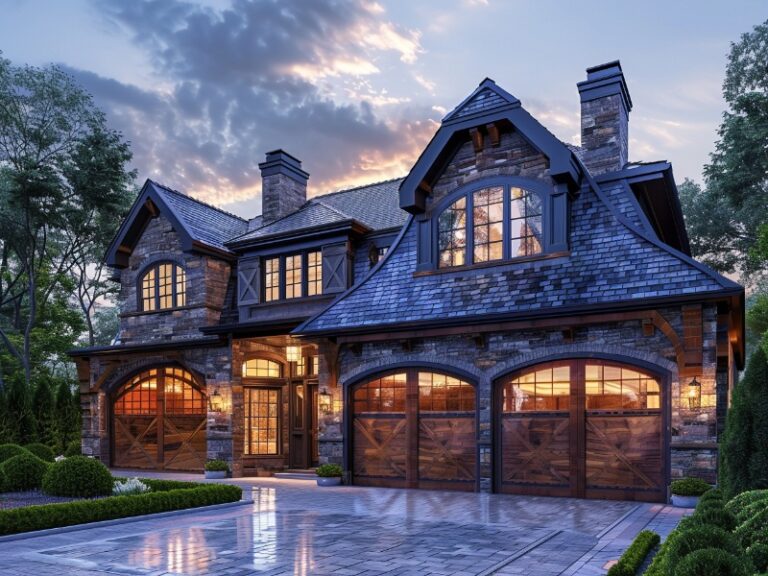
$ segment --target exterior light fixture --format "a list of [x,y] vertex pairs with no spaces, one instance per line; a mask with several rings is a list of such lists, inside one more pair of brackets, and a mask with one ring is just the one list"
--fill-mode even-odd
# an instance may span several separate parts
[[323,414],[330,414],[332,411],[332,396],[325,387],[319,394],[319,405],[320,409]]
[[290,362],[299,362],[301,355],[301,346],[294,345],[286,346],[286,359]]
[[688,401],[689,409],[699,409],[701,406],[701,384],[695,376],[688,385],[689,388],[688,393]]
[[209,411],[218,413],[222,412],[223,398],[220,392],[218,387],[215,387],[213,392],[209,398]]

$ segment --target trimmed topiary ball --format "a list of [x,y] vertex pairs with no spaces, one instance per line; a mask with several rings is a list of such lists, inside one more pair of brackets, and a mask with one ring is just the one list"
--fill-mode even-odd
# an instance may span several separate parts
[[4,462],[9,459],[20,454],[30,453],[26,449],[19,445],[15,444],[2,444],[0,447],[0,463]]
[[43,477],[48,470],[50,465],[31,453],[25,452],[12,457],[7,460],[0,465],[3,474],[5,491],[20,491],[41,488]]
[[693,516],[697,523],[702,524],[716,526],[728,532],[733,531],[737,524],[736,519],[732,514],[721,507],[705,507],[700,510],[698,508]]
[[768,544],[762,543],[755,543],[746,550],[746,553],[757,571],[764,572],[768,569]]
[[695,551],[710,548],[715,548],[731,554],[738,555],[743,553],[736,537],[723,529],[706,524],[691,527],[680,533],[669,544],[667,559],[667,564],[670,574],[676,574],[675,570],[678,564],[687,556]]
[[82,446],[80,440],[76,440],[68,443],[65,450],[63,455],[66,457],[78,456],[82,455]]
[[24,448],[42,460],[51,463],[55,461],[55,455],[52,449],[46,445],[41,443],[33,443],[24,446]]
[[750,517],[739,524],[734,533],[741,542],[742,546],[746,548],[758,541],[761,534],[768,530],[768,507],[764,507]]
[[714,548],[707,548],[692,552],[682,559],[673,573],[676,576],[749,576],[750,572],[745,562],[736,555]]
[[91,497],[111,494],[114,480],[108,469],[98,460],[82,456],[72,456],[53,464],[43,479],[43,490],[49,494],[59,496],[82,497]]
[[726,503],[726,509],[727,509],[738,517],[744,508],[759,501],[768,499],[768,490],[752,490],[743,492],[734,497]]
[[723,495],[722,490],[718,489],[719,488],[715,488],[709,490],[702,495],[700,499],[700,502],[711,500],[723,500]]

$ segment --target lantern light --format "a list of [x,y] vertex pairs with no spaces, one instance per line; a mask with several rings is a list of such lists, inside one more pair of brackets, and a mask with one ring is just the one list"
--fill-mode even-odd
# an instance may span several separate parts
[[320,409],[323,414],[330,414],[332,410],[331,411],[332,401],[332,396],[325,387],[319,394],[319,405]]
[[209,398],[209,407],[210,411],[220,413],[218,412],[222,412],[223,399],[217,386]]
[[690,409],[697,409],[701,407],[701,384],[695,376],[688,385],[689,386],[688,397],[688,403]]

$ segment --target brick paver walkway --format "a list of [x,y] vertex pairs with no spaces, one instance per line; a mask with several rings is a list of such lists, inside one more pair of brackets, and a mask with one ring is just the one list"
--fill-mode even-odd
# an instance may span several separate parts
[[0,574],[41,576],[69,574],[77,576],[115,574],[160,576],[165,574],[268,575],[310,575],[333,574],[344,576],[407,575],[522,575],[539,576],[604,574],[603,564],[618,557],[635,534],[647,525],[668,531],[679,521],[680,513],[672,508],[650,504],[350,487],[319,488],[309,481],[255,479],[234,481],[252,491],[254,504],[216,511],[190,513],[0,543]]

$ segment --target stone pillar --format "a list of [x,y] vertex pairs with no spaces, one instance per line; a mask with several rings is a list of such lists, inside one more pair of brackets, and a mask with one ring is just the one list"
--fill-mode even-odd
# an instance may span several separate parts
[[332,342],[323,342],[318,345],[319,359],[318,382],[319,391],[321,395],[326,391],[330,396],[330,406],[325,410],[321,407],[318,422],[318,447],[320,464],[333,463],[344,466],[344,420],[343,416],[345,397],[343,388],[339,385],[337,377],[337,348]]

